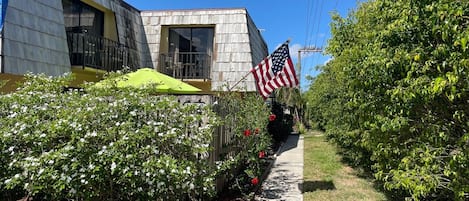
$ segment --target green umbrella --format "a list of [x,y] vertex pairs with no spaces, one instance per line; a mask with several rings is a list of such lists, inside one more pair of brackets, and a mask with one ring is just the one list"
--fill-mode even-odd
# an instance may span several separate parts
[[174,78],[158,72],[155,70],[148,68],[143,68],[133,72],[129,73],[115,78],[102,80],[94,85],[97,87],[104,87],[111,82],[115,81],[118,88],[122,88],[131,87],[135,88],[148,87],[155,87],[156,92],[169,93],[175,93],[180,94],[200,92],[202,90],[184,82]]

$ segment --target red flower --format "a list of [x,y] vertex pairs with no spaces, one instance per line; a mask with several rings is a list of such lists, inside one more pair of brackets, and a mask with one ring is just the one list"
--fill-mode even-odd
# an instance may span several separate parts
[[276,115],[274,114],[270,114],[269,119],[269,121],[274,121],[276,119]]
[[251,135],[251,131],[248,129],[247,128],[244,132],[244,136],[248,137],[249,136]]
[[264,151],[260,151],[259,154],[259,158],[264,158],[265,156],[265,152]]
[[251,178],[251,182],[253,185],[257,185],[259,183],[259,179],[256,177],[252,179]]
[[255,134],[259,134],[260,129],[258,128],[256,128],[254,132]]

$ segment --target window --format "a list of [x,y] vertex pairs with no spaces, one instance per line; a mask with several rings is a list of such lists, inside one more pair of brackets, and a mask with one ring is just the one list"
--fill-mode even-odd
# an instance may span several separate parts
[[64,17],[66,30],[67,32],[80,33],[85,33],[94,35],[99,36],[103,36],[104,18],[104,13],[84,3],[79,0],[63,0]]
[[211,54],[213,45],[213,28],[169,28],[169,45],[170,43],[169,49],[170,53],[179,52],[185,52],[202,53]]
[[213,27],[171,27],[167,30],[169,31],[168,52],[168,57],[164,59],[170,62],[165,71],[168,74],[178,78],[195,79],[208,79],[210,74],[211,58],[213,50],[213,45],[214,31]]

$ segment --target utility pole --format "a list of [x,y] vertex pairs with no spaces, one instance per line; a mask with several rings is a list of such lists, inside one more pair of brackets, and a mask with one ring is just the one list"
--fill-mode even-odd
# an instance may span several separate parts
[[[322,52],[322,48],[313,46],[311,47],[304,47],[299,49],[298,52],[298,61],[299,79],[301,79],[301,53],[304,52],[309,52],[313,53],[318,52]],[[304,116],[303,107],[299,110],[301,111],[298,111],[298,108],[295,108],[296,115],[298,115],[299,120],[305,124]],[[301,83],[299,86],[299,92],[301,95]],[[308,116],[308,107],[306,107],[306,116]]]
[[[318,52],[322,52],[322,48],[313,46],[311,47],[304,47],[299,49],[298,52],[298,61],[299,79],[301,79],[301,52],[313,52],[311,53]],[[299,85],[299,87],[301,93],[301,88]]]

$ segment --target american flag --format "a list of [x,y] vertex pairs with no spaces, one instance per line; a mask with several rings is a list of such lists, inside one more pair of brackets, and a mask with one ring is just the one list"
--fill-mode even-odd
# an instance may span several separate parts
[[260,94],[265,99],[270,96],[270,95],[274,89],[282,87],[295,87],[299,85],[299,82],[296,76],[295,69],[292,62],[289,53],[288,43],[284,43],[271,54],[267,57],[251,70],[255,78],[258,90]]

